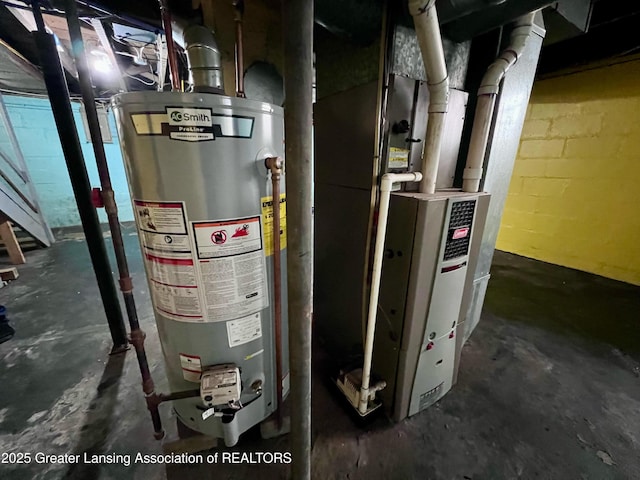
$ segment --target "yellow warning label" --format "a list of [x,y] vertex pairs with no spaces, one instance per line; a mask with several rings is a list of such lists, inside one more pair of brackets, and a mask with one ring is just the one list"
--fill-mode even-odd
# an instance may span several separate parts
[[409,150],[395,147],[390,147],[389,152],[389,156],[388,167],[395,169],[408,168],[409,164]]
[[[264,247],[265,255],[268,256],[273,255],[273,207],[272,196],[261,197],[261,206],[264,235],[265,249]],[[286,248],[287,244],[286,231],[286,194],[282,193],[280,196],[280,246],[281,250]]]

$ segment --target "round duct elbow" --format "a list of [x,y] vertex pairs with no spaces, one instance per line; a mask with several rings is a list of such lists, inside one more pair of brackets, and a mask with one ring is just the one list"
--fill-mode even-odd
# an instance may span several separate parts
[[190,84],[191,82],[194,92],[200,92],[224,94],[223,74],[221,64],[221,54],[215,37],[212,31],[207,27],[200,25],[191,25],[184,30],[184,41],[188,64]]

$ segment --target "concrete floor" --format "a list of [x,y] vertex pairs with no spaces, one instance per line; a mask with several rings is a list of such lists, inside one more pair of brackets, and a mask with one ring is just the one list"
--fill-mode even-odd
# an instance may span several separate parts
[[[631,479],[640,478],[640,322],[640,289],[594,276],[498,252],[482,321],[464,350],[458,384],[442,401],[421,414],[395,425],[381,417],[367,427],[357,427],[317,370],[314,381],[313,416],[313,478],[326,479]],[[0,291],[0,303],[6,305],[18,334],[0,347],[0,452],[87,453],[162,453],[161,443],[154,441],[141,390],[134,353],[109,358],[109,338],[85,244],[80,238],[28,253],[28,264],[20,268],[20,278]],[[266,479],[287,478],[288,467],[268,465],[86,465],[34,464],[24,465],[0,464],[1,479]],[[168,391],[136,237],[129,228],[125,239],[136,286],[135,292],[143,328],[148,332],[147,349],[159,391]],[[288,437],[263,442],[253,430],[244,436],[235,451],[288,451]],[[170,436],[176,433],[169,406],[163,406],[163,416]],[[320,351],[315,360],[318,371],[323,359]]]

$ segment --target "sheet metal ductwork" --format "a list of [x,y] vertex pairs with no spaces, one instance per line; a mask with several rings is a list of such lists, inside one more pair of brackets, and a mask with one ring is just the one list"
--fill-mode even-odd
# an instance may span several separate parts
[[[436,0],[436,7],[444,35],[457,42],[466,41],[479,34],[503,25],[529,12],[548,6],[554,2],[547,0]],[[337,36],[359,44],[369,44],[378,37],[383,14],[383,2],[379,0],[373,2],[366,0],[315,0],[315,21]],[[397,2],[403,5],[397,22],[406,26],[414,26],[405,2]],[[429,2],[424,0],[425,5]]]

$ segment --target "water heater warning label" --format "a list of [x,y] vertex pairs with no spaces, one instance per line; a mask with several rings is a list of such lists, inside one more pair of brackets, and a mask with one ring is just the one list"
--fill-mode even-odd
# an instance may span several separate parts
[[136,218],[143,250],[143,256],[150,286],[150,291],[155,309],[165,317],[184,322],[203,322],[203,317],[200,295],[196,279],[196,272],[191,245],[189,238],[184,204],[180,202],[157,202],[134,200]]
[[199,259],[218,258],[255,252],[262,249],[262,239],[260,217],[250,217],[242,219],[214,222],[193,222],[194,235]]
[[173,234],[187,234],[185,213],[184,212],[184,207],[182,202],[151,202],[138,200],[134,200],[136,215],[136,219],[139,229],[150,233]]
[[198,383],[200,382],[201,372],[201,357],[182,353],[180,353],[179,356],[184,379],[191,382]]
[[268,305],[266,266],[263,250],[260,217],[252,217],[222,221],[192,222],[193,233],[196,248],[199,285],[204,303],[206,321],[211,322],[232,320],[254,314]]
[[246,317],[229,321],[226,323],[229,345],[230,348],[245,344],[262,337],[261,316],[259,312]]
[[[268,256],[273,255],[273,201],[271,196],[261,198],[262,217],[264,228],[265,250],[265,255]],[[279,200],[280,210],[280,245],[281,251],[287,247],[286,226],[286,194],[282,193]]]

